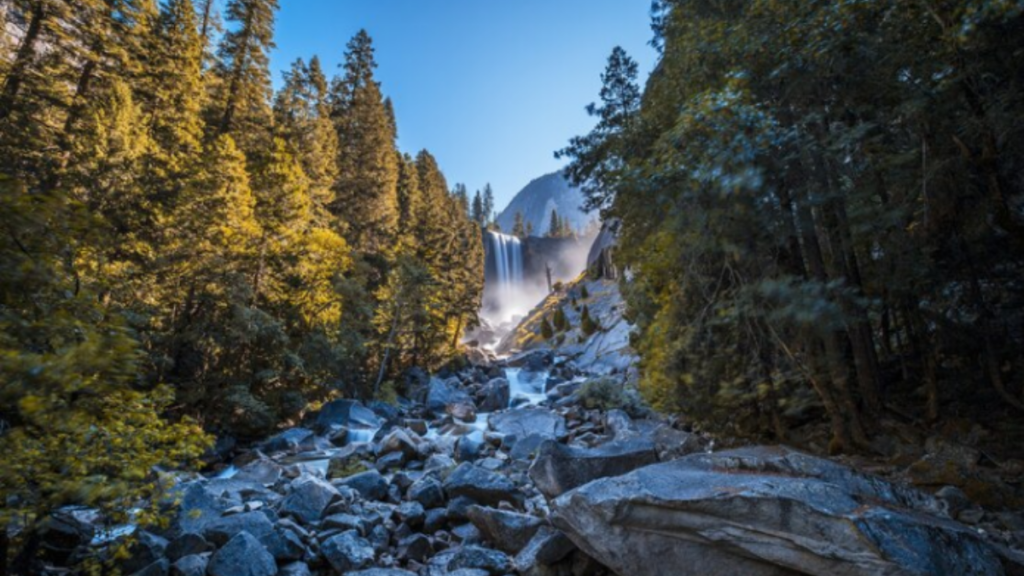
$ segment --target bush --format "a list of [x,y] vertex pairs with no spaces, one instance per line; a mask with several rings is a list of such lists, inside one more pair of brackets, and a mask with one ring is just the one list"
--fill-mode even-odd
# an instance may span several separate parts
[[591,317],[588,306],[585,305],[582,312],[581,325],[582,331],[588,336],[592,335],[601,329],[599,323]]
[[585,300],[589,298],[589,292],[585,284],[584,283],[581,287],[581,298]]
[[581,405],[588,409],[599,409],[605,411],[616,409],[622,409],[632,416],[640,415],[643,411],[640,402],[626,391],[622,382],[612,377],[602,377],[585,382],[576,393],[578,399]]
[[562,307],[559,307],[555,312],[553,321],[555,330],[559,332],[564,332],[570,329],[571,326],[566,316]]
[[546,340],[550,340],[554,335],[554,331],[551,325],[545,317],[541,324],[541,333],[542,337]]

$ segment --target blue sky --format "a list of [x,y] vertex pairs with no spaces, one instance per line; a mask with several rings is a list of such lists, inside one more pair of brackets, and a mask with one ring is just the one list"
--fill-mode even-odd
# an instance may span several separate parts
[[602,71],[611,48],[620,44],[639,62],[643,81],[655,63],[655,51],[649,47],[649,0],[281,0],[271,63],[277,85],[281,74],[296,58],[318,54],[329,74],[335,73],[348,40],[362,27],[373,36],[379,68],[376,73],[385,93],[395,101],[401,149],[413,153],[425,147],[436,156],[450,183],[464,182],[472,192],[491,181],[500,210],[529,180],[562,167],[552,154],[572,136],[588,132],[594,121],[585,114],[584,106],[597,99]]

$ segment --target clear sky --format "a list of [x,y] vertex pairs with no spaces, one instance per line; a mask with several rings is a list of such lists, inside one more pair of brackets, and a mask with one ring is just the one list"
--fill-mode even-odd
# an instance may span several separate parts
[[276,84],[280,85],[280,74],[297,58],[318,54],[328,74],[334,74],[343,56],[345,44],[362,27],[374,38],[378,64],[377,77],[395,104],[401,150],[413,153],[425,147],[436,156],[451,185],[463,181],[472,192],[491,181],[499,211],[529,180],[562,167],[552,154],[572,136],[588,132],[594,124],[583,108],[598,97],[601,72],[614,45],[621,45],[639,62],[643,81],[654,65],[655,51],[647,44],[650,38],[649,0],[280,0],[272,64]]

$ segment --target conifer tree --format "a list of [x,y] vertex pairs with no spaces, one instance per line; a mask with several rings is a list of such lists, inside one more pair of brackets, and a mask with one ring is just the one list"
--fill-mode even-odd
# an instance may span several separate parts
[[484,207],[481,192],[477,190],[474,195],[472,202],[470,211],[472,220],[478,223],[482,227],[486,226],[487,222],[486,221]]
[[398,228],[398,157],[395,150],[393,118],[389,112],[373,74],[376,65],[371,37],[362,29],[347,45],[344,67],[344,76],[334,81],[331,91],[332,116],[339,140],[338,168],[339,176],[336,181],[334,198],[331,207],[332,213],[348,225],[346,236],[352,246],[361,251],[379,251],[393,246]]
[[488,224],[493,223],[495,210],[496,210],[493,190],[489,182],[484,186],[482,206],[485,227]]
[[512,230],[512,235],[522,239],[526,236],[526,232],[524,224],[524,219],[523,215],[521,211],[516,211],[514,218],[514,222]]
[[557,211],[553,209],[550,216],[549,227],[547,235],[548,237],[553,238],[561,237],[562,235],[563,228],[558,216]]
[[271,86],[269,67],[269,52],[274,48],[273,37],[275,13],[278,8],[278,0],[228,0],[225,17],[236,26],[225,34],[218,51],[219,59],[217,75],[220,82],[214,108],[216,115],[211,121],[218,135],[231,133],[243,151],[249,154],[256,152],[267,142],[271,122],[269,105]]

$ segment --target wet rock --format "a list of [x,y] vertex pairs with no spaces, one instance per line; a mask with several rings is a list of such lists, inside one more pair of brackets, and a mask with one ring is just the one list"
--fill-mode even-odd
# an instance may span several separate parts
[[425,476],[411,485],[407,492],[407,498],[411,501],[419,502],[424,508],[435,508],[443,505],[445,501],[445,496],[441,482],[431,476]]
[[274,461],[264,457],[250,462],[242,467],[235,476],[234,479],[238,481],[246,481],[260,484],[264,486],[272,486],[278,482],[282,477],[284,473],[284,468]]
[[166,556],[173,562],[185,556],[201,554],[212,550],[213,546],[205,539],[201,535],[193,533],[186,533],[171,541],[165,551]]
[[521,499],[514,484],[505,477],[499,474],[485,470],[469,463],[463,463],[450,474],[443,484],[445,490],[450,497],[465,496],[483,504],[498,505],[501,501],[515,502]]
[[391,568],[372,568],[372,569],[350,572],[347,576],[416,576],[416,574],[406,570]]
[[323,542],[321,546],[321,552],[335,571],[344,574],[367,567],[374,561],[374,550],[371,544],[354,531],[347,531],[332,537]]
[[258,498],[263,501],[272,502],[279,500],[280,496],[257,483],[233,479],[216,479],[212,480],[195,482],[182,488],[181,501],[175,522],[178,533],[202,533],[206,525],[219,519],[222,513],[230,508],[244,504],[248,500]]
[[485,445],[483,433],[479,431],[475,431],[471,433],[461,436],[457,441],[455,447],[455,452],[456,460],[460,462],[473,462],[481,457]]
[[457,403],[449,404],[446,409],[448,414],[450,415],[458,421],[469,423],[476,422],[477,416],[476,414],[477,410],[475,405],[470,402],[461,402]]
[[360,494],[364,499],[377,501],[385,499],[388,494],[388,484],[384,477],[376,470],[372,470],[350,476],[341,481],[341,484],[354,490]]
[[282,515],[295,517],[307,523],[311,523],[320,519],[327,508],[331,503],[340,497],[338,490],[329,483],[316,477],[304,476],[292,482],[290,492],[281,503],[279,511]]
[[406,430],[400,428],[396,428],[386,435],[379,443],[377,447],[377,455],[381,456],[393,453],[399,453],[403,455],[405,459],[411,460],[419,457],[419,449],[418,444]]
[[552,439],[563,438],[566,434],[566,424],[564,418],[548,409],[532,407],[534,408],[520,408],[501,413],[491,415],[489,422],[490,428],[499,434],[510,435],[520,438],[535,434]]
[[932,514],[938,506],[933,498],[828,461],[783,448],[756,447],[712,454],[696,454],[674,461],[642,468],[620,477],[597,480],[561,496],[552,503],[552,521],[588,554],[621,575],[640,576],[667,574],[711,576],[741,574],[756,576],[794,573],[859,575],[892,574],[1003,574],[998,553],[965,526]]
[[194,554],[181,557],[175,561],[171,567],[171,574],[174,576],[205,576],[207,571],[210,555],[206,554]]
[[478,405],[479,411],[488,413],[506,409],[508,407],[510,399],[510,386],[508,381],[504,378],[495,378],[486,384],[481,391],[481,399]]
[[464,545],[482,544],[484,539],[483,535],[477,527],[471,523],[467,523],[451,528],[451,534],[453,539]]
[[294,532],[277,526],[273,532],[260,539],[269,553],[279,562],[293,561],[302,559],[307,551],[302,539]]
[[323,434],[333,426],[354,427],[372,429],[379,428],[383,423],[382,419],[371,410],[360,403],[352,400],[335,400],[324,405],[314,419],[314,430]]
[[476,546],[467,546],[456,550],[447,564],[447,570],[452,571],[463,569],[474,569],[483,570],[493,576],[502,576],[511,569],[511,563],[507,555],[499,551]]
[[129,548],[130,557],[122,563],[122,571],[126,574],[131,574],[142,570],[157,561],[165,557],[168,541],[161,537],[145,531],[137,531],[134,536],[134,540]]
[[471,506],[467,512],[468,519],[479,529],[484,538],[506,553],[515,554],[525,547],[544,523],[541,519],[531,516],[497,509],[478,506]]
[[207,570],[208,576],[273,576],[277,574],[277,567],[272,555],[264,549],[263,545],[255,538],[247,532],[242,532],[235,536],[222,548],[215,553],[210,560]]
[[201,536],[217,546],[223,546],[239,534],[245,532],[257,539],[262,539],[273,532],[274,526],[263,512],[257,511],[221,517],[206,525]]
[[313,443],[313,439],[315,435],[312,430],[301,428],[293,428],[282,432],[272,437],[264,442],[260,445],[260,450],[267,453],[276,453],[281,452],[296,453],[314,448]]
[[540,434],[530,434],[521,438],[512,437],[511,448],[509,455],[513,460],[524,461],[532,461],[541,445],[550,438]]
[[441,416],[449,412],[449,407],[459,405],[473,405],[471,397],[461,388],[461,384],[457,378],[453,378],[448,380],[442,380],[438,378],[431,378],[429,388],[426,400],[426,406],[427,410],[437,416]]
[[546,441],[538,450],[538,454],[529,470],[530,477],[541,492],[550,499],[596,479],[621,475],[641,467],[656,463],[658,459],[653,442],[642,440],[612,441],[597,447],[588,449],[565,446],[552,441]]

